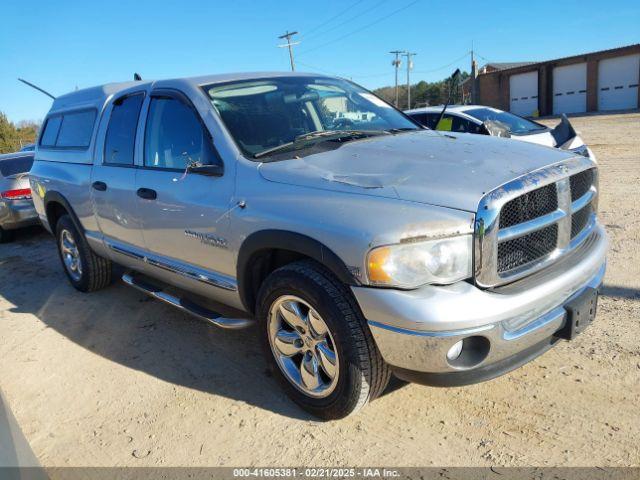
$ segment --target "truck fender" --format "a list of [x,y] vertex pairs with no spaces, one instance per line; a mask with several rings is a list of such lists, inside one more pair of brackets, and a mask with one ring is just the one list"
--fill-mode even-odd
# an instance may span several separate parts
[[60,193],[56,191],[47,191],[43,200],[45,211],[51,232],[55,235],[56,224],[52,225],[48,213],[49,205],[52,203],[57,203],[63,206],[69,215],[77,230],[82,234],[84,234],[85,230],[74,211],[67,199]]
[[330,249],[317,240],[305,235],[285,230],[262,230],[250,234],[243,242],[238,253],[237,266],[237,278],[241,300],[246,307],[253,311],[253,300],[250,290],[249,280],[246,278],[249,264],[256,253],[265,250],[285,250],[300,254],[313,259],[326,267],[342,282],[348,285],[360,285],[359,281],[352,273],[343,261]]

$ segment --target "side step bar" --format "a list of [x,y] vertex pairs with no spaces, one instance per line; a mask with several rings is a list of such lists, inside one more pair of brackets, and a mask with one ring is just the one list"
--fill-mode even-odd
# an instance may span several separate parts
[[152,297],[176,307],[198,318],[218,327],[229,329],[241,329],[246,328],[252,325],[253,321],[249,319],[235,318],[230,318],[224,317],[218,313],[207,309],[185,298],[181,298],[163,291],[159,288],[143,280],[135,277],[129,273],[125,273],[122,277],[124,283],[135,288]]

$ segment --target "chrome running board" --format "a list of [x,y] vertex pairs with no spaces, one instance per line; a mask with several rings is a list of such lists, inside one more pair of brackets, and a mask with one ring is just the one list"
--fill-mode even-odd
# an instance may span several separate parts
[[171,305],[196,317],[218,327],[228,329],[241,329],[246,328],[252,325],[253,321],[249,319],[239,318],[227,318],[218,313],[203,307],[185,298],[181,298],[163,291],[162,289],[134,276],[130,273],[126,273],[121,277],[124,283],[154,298]]

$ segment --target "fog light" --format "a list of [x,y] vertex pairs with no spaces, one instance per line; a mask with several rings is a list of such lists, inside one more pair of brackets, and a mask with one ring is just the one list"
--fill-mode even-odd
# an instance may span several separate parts
[[463,340],[460,340],[451,347],[448,351],[446,355],[447,359],[449,360],[453,360],[457,359],[460,355],[462,351],[463,345]]

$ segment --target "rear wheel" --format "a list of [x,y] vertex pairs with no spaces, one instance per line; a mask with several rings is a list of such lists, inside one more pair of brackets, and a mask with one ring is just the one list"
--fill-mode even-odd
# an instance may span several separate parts
[[265,353],[272,370],[292,399],[308,412],[323,419],[339,419],[351,414],[382,393],[390,378],[390,370],[381,357],[362,314],[350,291],[321,265],[311,261],[303,261],[290,264],[275,271],[263,283],[258,296],[258,314],[261,321],[260,329]]
[[65,272],[72,285],[78,290],[84,292],[91,292],[103,288],[111,283],[112,275],[112,266],[110,261],[95,254],[88,245],[85,238],[76,228],[69,215],[62,215],[57,223],[56,236],[59,254]]

